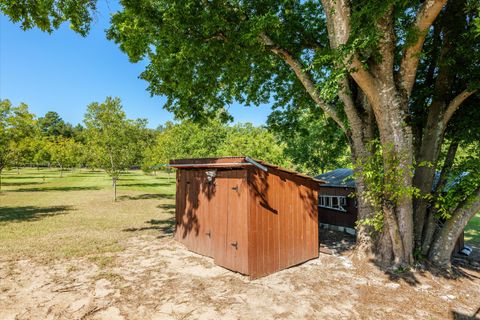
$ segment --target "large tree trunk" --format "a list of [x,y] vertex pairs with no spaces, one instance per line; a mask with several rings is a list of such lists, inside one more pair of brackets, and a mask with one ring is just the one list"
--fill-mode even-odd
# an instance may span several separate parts
[[383,202],[384,220],[390,235],[395,265],[410,265],[413,261],[413,205],[412,196],[410,191],[413,186],[412,176],[413,160],[413,138],[410,126],[405,125],[406,118],[407,103],[398,93],[393,84],[386,81],[377,89],[379,93],[375,114],[376,121],[378,125],[383,154],[384,186],[385,191]]
[[446,221],[434,241],[429,254],[429,260],[436,265],[443,268],[449,268],[452,252],[458,239],[468,222],[476,213],[480,211],[480,188],[478,188],[474,194],[462,203],[460,205],[451,218]]
[[443,128],[440,123],[443,117],[443,113],[444,105],[438,103],[431,106],[419,153],[416,164],[421,164],[415,168],[414,185],[420,190],[421,196],[414,199],[414,204],[415,214],[414,218],[415,226],[415,246],[420,249],[424,235],[426,217],[429,221],[433,220],[427,216],[427,208],[429,201],[423,196],[431,193],[441,144],[443,139]]

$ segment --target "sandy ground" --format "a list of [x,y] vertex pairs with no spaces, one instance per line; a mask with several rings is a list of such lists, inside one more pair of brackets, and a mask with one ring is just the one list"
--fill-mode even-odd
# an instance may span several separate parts
[[348,250],[341,254],[320,254],[319,258],[293,268],[253,281],[243,276],[214,265],[213,260],[190,252],[169,236],[159,237],[149,235],[130,238],[124,244],[127,249],[107,257],[57,261],[48,266],[37,264],[34,260],[0,261],[0,319],[223,319],[446,319],[461,315],[472,316],[480,306],[480,270],[464,269],[465,275],[454,279],[436,277],[429,273],[415,272],[404,278],[392,277],[374,266],[356,263],[349,258]]

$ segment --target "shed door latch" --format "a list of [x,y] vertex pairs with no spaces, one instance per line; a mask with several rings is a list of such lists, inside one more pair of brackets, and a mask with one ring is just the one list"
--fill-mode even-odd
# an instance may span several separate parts
[[238,245],[237,241],[233,242],[232,241],[231,246],[233,246],[237,251],[238,249]]
[[209,231],[206,233],[204,234],[207,235],[209,237],[211,237],[211,232]]
[[233,188],[232,186],[232,190],[238,191],[238,186],[234,186]]

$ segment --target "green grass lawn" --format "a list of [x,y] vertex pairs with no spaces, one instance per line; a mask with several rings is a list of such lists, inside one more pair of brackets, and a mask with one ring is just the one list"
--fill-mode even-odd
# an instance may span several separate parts
[[21,169],[19,175],[15,169],[2,174],[2,189],[0,196],[0,257],[15,259],[26,257],[36,257],[49,260],[55,258],[89,255],[123,250],[122,240],[135,235],[147,234],[162,235],[173,230],[175,174],[160,173],[156,176],[145,175],[142,171],[132,171],[120,177],[117,190],[117,202],[113,202],[113,192],[110,178],[102,171],[92,172],[85,170],[65,171],[62,178],[59,171],[55,169]]
[[478,213],[472,218],[465,229],[465,240],[467,244],[470,243],[480,247],[480,213]]

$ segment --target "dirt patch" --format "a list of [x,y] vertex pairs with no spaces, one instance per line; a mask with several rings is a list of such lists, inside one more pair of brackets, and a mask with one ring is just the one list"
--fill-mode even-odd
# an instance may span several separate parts
[[443,319],[461,315],[472,316],[480,306],[480,271],[471,269],[463,269],[465,275],[455,279],[436,277],[429,273],[415,272],[410,275],[416,279],[412,284],[399,277],[395,279],[372,265],[359,264],[349,258],[347,252],[340,254],[321,254],[319,258],[293,268],[253,281],[215,265],[212,259],[192,253],[169,237],[160,238],[150,235],[132,237],[122,243],[127,250],[111,254],[108,259],[90,258],[59,260],[48,266],[36,263],[32,260],[0,261],[0,319],[240,319],[366,319]]

